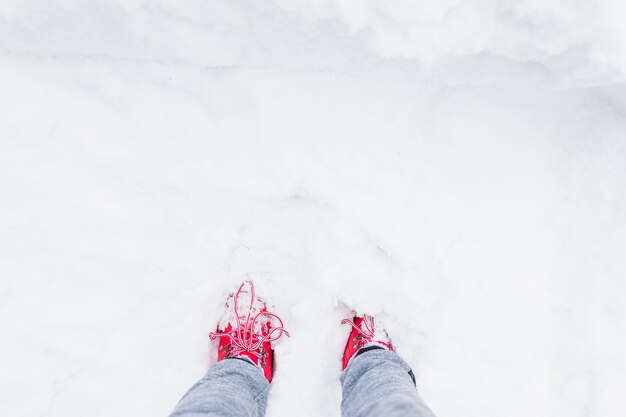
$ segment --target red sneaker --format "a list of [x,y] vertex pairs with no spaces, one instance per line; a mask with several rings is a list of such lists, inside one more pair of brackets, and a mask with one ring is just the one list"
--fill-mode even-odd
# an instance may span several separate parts
[[386,331],[383,329],[375,329],[374,317],[367,315],[361,317],[355,316],[353,320],[347,319],[342,320],[341,324],[349,323],[353,326],[344,351],[342,366],[342,370],[345,370],[351,359],[357,355],[360,350],[365,347],[382,348],[392,351],[394,350]]
[[[274,353],[272,347],[272,342],[276,341],[284,334],[289,336],[288,332],[284,329],[282,320],[275,314],[267,311],[267,307],[265,301],[255,295],[254,286],[251,281],[245,281],[234,294],[231,294],[226,303],[227,313],[217,326],[217,331],[209,334],[211,340],[219,337],[218,352],[218,361],[229,358],[241,358],[245,357],[261,368],[268,382],[272,380],[274,368]],[[243,288],[248,283],[249,290]]]

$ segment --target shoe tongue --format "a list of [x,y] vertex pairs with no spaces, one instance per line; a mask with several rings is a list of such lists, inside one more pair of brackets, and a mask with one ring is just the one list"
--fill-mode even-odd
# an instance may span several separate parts
[[[247,312],[244,316],[240,313],[239,318],[239,322],[243,330],[244,329],[249,333],[251,332],[255,335],[263,335],[267,334],[268,330],[268,323],[267,319],[263,316],[259,317],[254,323],[252,323],[255,318],[262,310],[253,309],[253,310],[248,318]],[[233,327],[237,327],[237,323],[233,323]],[[253,328],[249,327],[253,324]]]
[[[368,332],[373,330],[372,342],[376,343],[377,342],[389,343],[389,338],[384,328],[384,326],[378,318],[375,322],[372,329],[371,329],[372,325],[371,322],[368,321],[366,326],[365,319],[366,318],[362,318],[362,320],[359,324],[359,327],[363,330]],[[370,327],[370,329],[367,328]]]

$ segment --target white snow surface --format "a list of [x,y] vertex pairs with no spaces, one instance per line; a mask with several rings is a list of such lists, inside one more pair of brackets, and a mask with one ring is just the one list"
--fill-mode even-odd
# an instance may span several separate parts
[[348,328],[339,324],[353,309],[380,316],[400,355],[413,366],[422,396],[439,417],[622,417],[626,410],[626,38],[624,2],[616,0],[479,0],[461,1],[213,0],[1,0],[0,13],[0,416],[167,416],[183,393],[207,370],[211,349],[207,336],[222,315],[225,298],[248,276],[280,315],[291,335],[276,344],[277,369],[270,395],[268,417],[340,415],[340,361]]

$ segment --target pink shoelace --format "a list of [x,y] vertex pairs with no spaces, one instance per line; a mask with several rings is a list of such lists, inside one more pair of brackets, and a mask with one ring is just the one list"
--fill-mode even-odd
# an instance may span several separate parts
[[372,340],[375,336],[374,328],[374,317],[368,315],[364,315],[361,324],[363,326],[357,326],[352,319],[343,319],[340,324],[350,324],[364,339],[368,341]]
[[364,315],[359,327],[356,325],[353,320],[349,319],[343,319],[340,324],[350,324],[362,337],[363,341],[361,347],[371,342],[383,345],[389,350],[393,351],[393,347],[389,341],[380,340],[375,338],[375,331],[374,316]]
[[[260,348],[264,343],[276,341],[284,334],[289,337],[288,331],[284,329],[283,322],[276,314],[263,310],[252,317],[253,306],[255,299],[254,284],[250,281],[244,281],[234,295],[234,311],[237,322],[237,326],[233,328],[230,332],[210,332],[209,337],[212,341],[216,338],[226,337],[230,338],[232,346],[231,356],[236,357],[244,353],[248,353],[260,359],[261,355],[259,352]],[[250,303],[246,319],[242,321],[237,308],[239,296],[246,282],[250,287]],[[269,319],[273,318],[277,321],[278,325],[270,330],[268,334],[261,337],[253,332],[258,319],[263,317]]]

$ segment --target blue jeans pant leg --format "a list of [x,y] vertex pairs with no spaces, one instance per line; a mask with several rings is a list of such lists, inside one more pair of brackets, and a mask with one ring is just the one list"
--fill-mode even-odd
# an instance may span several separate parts
[[341,377],[342,388],[343,392],[342,417],[434,417],[434,415],[421,398],[415,386],[411,370],[407,363],[396,354],[384,349],[375,349],[363,353],[353,358]]
[[172,413],[169,417],[264,417],[268,398],[269,384],[258,367],[244,360],[236,359],[227,359],[217,363],[210,368],[204,377],[193,386],[182,398]]

